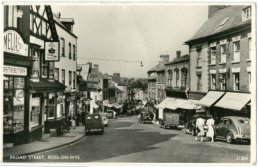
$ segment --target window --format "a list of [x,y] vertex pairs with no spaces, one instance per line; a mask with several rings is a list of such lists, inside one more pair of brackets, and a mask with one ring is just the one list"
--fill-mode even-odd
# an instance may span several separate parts
[[251,91],[251,72],[248,72],[248,77],[249,87],[249,91]]
[[221,44],[223,45],[220,45],[221,56],[220,63],[226,63],[226,44]]
[[55,75],[55,65],[54,67],[55,63],[51,61],[49,63],[49,77],[48,75],[49,79],[53,79],[54,81]]
[[75,45],[73,45],[73,60],[76,60],[76,56]]
[[202,65],[202,60],[201,49],[197,49],[197,67],[201,67]]
[[216,45],[215,47],[211,47],[211,63],[209,64],[216,64]]
[[211,74],[210,77],[210,85],[211,83],[210,87],[211,85],[211,90],[215,90],[216,88],[216,74]]
[[65,57],[65,42],[64,38],[60,38],[61,46],[60,44],[61,48],[61,56],[64,57]]
[[240,90],[240,80],[239,73],[233,73],[233,78],[234,90],[236,91]]
[[175,70],[176,74],[176,87],[180,86],[178,85],[179,83],[178,84],[179,80],[179,70],[177,69]]
[[170,86],[171,88],[172,84],[172,71],[170,69],[168,72],[168,86]]
[[31,102],[30,117],[30,124],[32,127],[35,126],[39,125],[40,123],[39,119],[40,121],[40,95],[38,94],[32,94]]
[[47,78],[48,72],[48,63],[49,62],[45,61],[44,52],[43,50],[41,53],[41,77],[43,78]]
[[4,26],[13,27],[17,28],[17,23],[18,17],[19,17],[21,13],[18,11],[17,6],[12,5],[8,5],[7,7],[6,5],[6,10],[3,12],[7,12],[3,14],[7,15],[6,16],[4,24],[7,24]]
[[66,70],[62,69],[62,82],[65,86],[65,71]]
[[248,7],[242,10],[242,21],[247,21],[245,20],[251,19],[251,6]]
[[32,74],[31,74],[33,78],[39,78],[39,71],[40,65],[39,54],[39,50],[37,49],[31,49],[33,62],[32,67]]
[[59,81],[59,68],[55,68],[55,80]]
[[69,86],[73,85],[72,84],[72,73],[73,72],[69,71]]
[[69,59],[71,59],[71,43],[69,43]]
[[234,53],[233,57],[233,61],[236,62],[240,62],[240,41],[235,41],[234,43],[233,41],[233,45],[234,49],[233,47],[234,52],[233,55]]
[[77,73],[73,72],[73,89],[76,89],[75,80],[76,82],[76,74]]
[[252,40],[250,36],[248,39],[248,48],[249,52],[247,56],[247,60],[248,58],[249,60],[252,53]]
[[21,77],[3,77],[5,78],[4,83],[4,96],[3,101],[4,99],[3,116],[3,122],[4,134],[8,134],[17,133],[24,130],[24,107],[25,109],[24,103],[24,99],[25,93],[24,89],[25,83],[25,79]]
[[184,67],[181,71],[182,75],[181,80],[181,87],[186,87],[187,83],[187,69],[185,68]]
[[197,74],[197,88],[198,92],[200,90],[202,90],[202,75],[201,74]]
[[226,90],[226,73],[220,73],[219,79],[220,83],[220,86],[221,90]]

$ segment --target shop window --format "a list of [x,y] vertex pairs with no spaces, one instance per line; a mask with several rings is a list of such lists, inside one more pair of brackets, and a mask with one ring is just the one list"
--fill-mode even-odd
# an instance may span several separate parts
[[64,105],[63,94],[60,92],[58,92],[57,95],[57,110],[56,117],[58,118],[64,116],[65,112],[64,109]]
[[221,55],[220,63],[226,63],[226,44],[222,44],[221,46],[220,44],[220,50],[221,52],[220,57]]
[[216,45],[215,47],[211,47],[211,63],[209,64],[216,64]]
[[55,68],[55,80],[59,81],[59,68]]
[[65,71],[66,70],[62,69],[62,82],[65,86]]
[[55,99],[56,101],[55,94],[56,93],[50,93],[48,94],[48,98],[47,113],[47,119],[54,119],[56,115],[56,104]]
[[40,124],[40,95],[36,94],[32,94],[32,97],[30,103],[31,103],[30,114],[30,125],[32,126],[36,126]]
[[211,90],[215,90],[216,88],[216,74],[211,74],[210,77]]
[[201,74],[197,74],[197,89],[198,91],[202,90],[202,75]]
[[240,62],[240,41],[237,41],[233,42],[234,51],[233,55],[234,53],[233,57],[233,61],[236,62]]
[[221,73],[219,77],[220,85],[221,90],[226,90],[226,73]]
[[24,130],[24,102],[25,104],[24,98],[25,94],[24,96],[25,91],[24,90],[25,82],[24,78],[18,77],[5,77],[4,84],[4,114],[3,118],[4,134],[8,134],[17,133]]

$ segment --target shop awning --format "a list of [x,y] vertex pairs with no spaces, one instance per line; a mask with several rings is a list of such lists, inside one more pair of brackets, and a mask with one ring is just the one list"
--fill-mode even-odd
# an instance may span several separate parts
[[214,91],[210,91],[199,101],[199,105],[200,104],[204,106],[208,107],[212,106],[215,102],[225,94],[225,92]]
[[231,92],[227,92],[222,98],[222,99],[214,105],[217,107],[219,107],[229,109],[236,110],[240,111],[244,106],[248,104],[251,99],[251,95],[246,93],[239,93]]
[[56,81],[51,82],[44,78],[40,78],[39,81],[40,82],[36,82],[30,81],[30,83],[29,83],[32,90],[39,92],[47,92],[60,91],[64,91],[66,87],[65,85],[55,80]]
[[191,101],[183,99],[177,99],[174,101],[174,105],[178,108],[190,110],[196,109],[200,109],[201,107],[202,106],[198,105],[195,103]]
[[157,105],[157,108],[161,108],[162,109],[166,108],[174,110],[177,108],[174,104],[173,102],[177,99],[174,98],[166,98],[166,99],[161,102],[161,103]]

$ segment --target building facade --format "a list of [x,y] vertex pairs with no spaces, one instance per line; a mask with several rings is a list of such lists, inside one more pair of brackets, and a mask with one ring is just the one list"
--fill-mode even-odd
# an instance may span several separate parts
[[[190,65],[191,75],[190,98],[201,99],[201,103],[212,110],[222,111],[216,114],[221,116],[227,114],[250,116],[250,105],[246,105],[250,102],[251,96],[250,97],[251,89],[251,55],[252,51],[251,18],[251,6],[227,6],[217,11],[213,10],[214,14],[209,19],[197,32],[192,39],[186,42],[189,46],[190,50]],[[207,105],[206,101],[212,95],[217,97],[212,104]],[[205,97],[201,98],[201,96],[195,96],[200,92],[208,93]],[[209,9],[215,9],[211,5]],[[201,83],[201,88],[197,86]]]

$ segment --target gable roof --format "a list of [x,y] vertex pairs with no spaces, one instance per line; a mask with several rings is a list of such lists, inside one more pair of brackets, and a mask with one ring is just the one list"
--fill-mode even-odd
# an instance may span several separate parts
[[243,5],[233,5],[235,6],[230,6],[216,12],[214,16],[207,20],[201,27],[193,36],[192,38],[185,42],[185,43],[189,43],[193,41],[207,37],[224,32],[225,32],[233,28],[244,26],[244,25],[249,24],[251,25],[251,20],[242,21],[242,10],[247,7],[249,7],[247,5],[241,6]]

